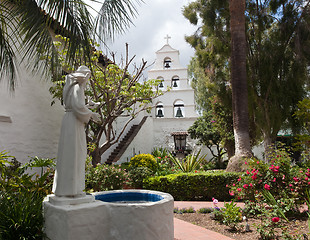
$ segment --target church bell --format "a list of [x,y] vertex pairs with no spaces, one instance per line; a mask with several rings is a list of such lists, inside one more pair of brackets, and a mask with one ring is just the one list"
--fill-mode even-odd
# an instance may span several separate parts
[[162,110],[160,108],[158,111],[157,117],[163,117],[164,116]]
[[173,87],[178,87],[176,80],[175,82],[174,80]]
[[175,117],[183,117],[183,115],[180,107],[178,107]]
[[161,88],[165,87],[163,86],[163,82],[161,81],[159,85],[160,89]]

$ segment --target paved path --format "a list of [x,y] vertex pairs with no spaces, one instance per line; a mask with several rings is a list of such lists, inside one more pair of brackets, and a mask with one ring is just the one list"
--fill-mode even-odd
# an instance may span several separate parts
[[[174,218],[174,236],[175,240],[234,240],[228,237],[196,225]],[[201,202],[195,201],[197,202],[188,201],[182,202],[184,201],[175,201],[174,203],[174,207],[181,208],[187,208],[192,207],[196,210],[200,209],[201,208],[214,207],[214,204],[211,202]],[[225,203],[221,202],[220,202],[216,205],[219,207],[223,207]],[[238,206],[242,207],[245,205],[242,203],[237,203]]]

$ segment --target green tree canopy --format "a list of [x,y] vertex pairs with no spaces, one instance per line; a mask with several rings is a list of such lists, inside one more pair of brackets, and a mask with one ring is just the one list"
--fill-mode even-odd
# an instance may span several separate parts
[[[247,71],[249,98],[250,124],[250,134],[253,140],[264,139],[266,146],[274,141],[280,129],[289,128],[298,131],[298,125],[292,116],[299,101],[303,99],[306,93],[306,87],[309,81],[309,73],[308,69],[310,52],[309,32],[309,1],[298,0],[294,1],[275,1],[260,1],[248,0],[246,7]],[[198,93],[200,100],[205,96],[206,104],[201,100],[197,101],[203,108],[207,108],[208,98],[212,93],[222,99],[230,93],[230,59],[229,55],[230,51],[230,21],[228,1],[210,0],[206,1],[198,0],[189,4],[184,10],[184,15],[192,23],[197,25],[197,31],[185,39],[195,48],[196,60],[205,76],[201,77],[197,72],[192,72],[197,78],[196,86],[205,86],[206,90]],[[228,109],[230,103],[226,101],[221,101]]]

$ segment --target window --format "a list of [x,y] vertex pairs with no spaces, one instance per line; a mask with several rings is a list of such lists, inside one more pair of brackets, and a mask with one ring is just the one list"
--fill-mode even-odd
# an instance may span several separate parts
[[171,68],[171,59],[167,57],[167,58],[164,59],[164,69],[168,69]]
[[179,86],[179,77],[178,76],[174,76],[172,79],[172,88],[178,88]]
[[164,111],[163,104],[162,103],[158,103],[156,106],[156,116],[157,118],[161,118],[164,117]]
[[179,118],[181,118],[185,116],[184,108],[184,104],[183,101],[179,100],[175,102],[174,107],[174,117]]
[[186,130],[185,132],[174,132],[170,134],[174,137],[175,149],[175,151],[178,153],[184,153],[184,152],[186,149],[186,139],[188,134]]

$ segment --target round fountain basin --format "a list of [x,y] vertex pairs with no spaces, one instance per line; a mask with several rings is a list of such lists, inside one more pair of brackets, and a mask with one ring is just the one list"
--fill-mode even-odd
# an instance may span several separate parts
[[97,202],[101,202],[101,212],[103,228],[102,229],[102,235],[108,240],[121,240],[125,239],[146,240],[174,240],[173,211],[174,206],[173,202],[173,198],[170,194],[156,191],[144,190],[116,190],[114,191],[106,191],[93,193]]
[[164,197],[160,195],[152,193],[146,192],[137,192],[135,191],[131,192],[125,191],[121,191],[123,192],[117,192],[102,194],[95,195],[95,199],[98,200],[105,202],[119,203],[123,203],[123,204],[127,203],[131,203],[133,204],[137,203],[139,204],[144,203],[157,202],[164,199]]

